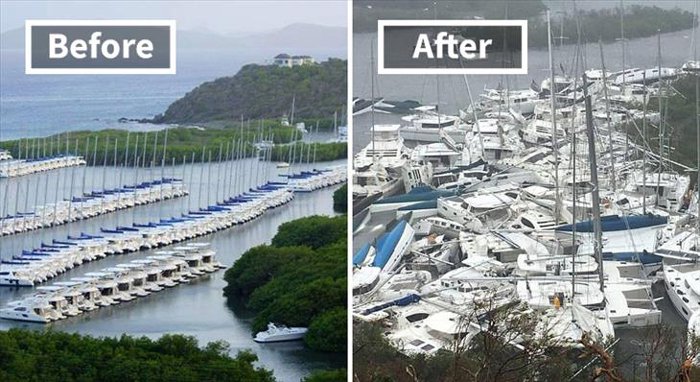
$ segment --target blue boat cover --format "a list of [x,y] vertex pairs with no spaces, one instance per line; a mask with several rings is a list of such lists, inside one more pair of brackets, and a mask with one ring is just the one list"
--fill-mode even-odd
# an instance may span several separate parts
[[371,248],[369,243],[367,243],[359,249],[353,257],[353,266],[357,266],[364,262],[369,252],[370,248]]
[[423,187],[417,187],[407,194],[397,195],[381,199],[374,204],[376,204],[406,203],[407,202],[418,202],[425,201],[436,200],[441,197],[447,197],[456,195],[457,190],[438,190],[413,192]]
[[376,248],[376,255],[373,264],[374,267],[382,268],[386,265],[394,251],[406,227],[407,223],[401,220],[391,232],[383,234],[377,241]]
[[406,306],[416,302],[420,301],[421,297],[416,294],[410,294],[395,300],[390,301],[380,305],[369,308],[361,312],[364,315],[368,315],[375,312],[385,309],[392,306]]
[[[601,228],[603,232],[618,231],[623,230],[649,227],[667,224],[667,217],[663,216],[647,214],[648,215],[641,215],[623,216],[613,215],[601,217]],[[593,220],[588,220],[576,223],[576,232],[593,232]],[[557,231],[562,231],[569,232],[573,230],[573,224],[567,224],[556,228]]]
[[402,207],[397,210],[401,211],[410,211],[414,210],[431,209],[436,209],[437,207],[437,199],[433,199],[435,200],[422,201],[424,202],[419,202]]

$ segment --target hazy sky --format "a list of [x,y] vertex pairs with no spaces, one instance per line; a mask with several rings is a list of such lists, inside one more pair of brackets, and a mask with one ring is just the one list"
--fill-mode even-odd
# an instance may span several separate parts
[[146,1],[132,0],[110,1],[44,1],[0,0],[0,32],[22,27],[25,19],[62,19],[66,18],[79,19],[133,19],[144,18],[177,20],[179,29],[206,29],[221,33],[251,33],[276,29],[295,23],[310,23],[333,26],[347,27],[347,2],[343,0],[315,0],[308,1],[286,0],[266,0],[172,1]]

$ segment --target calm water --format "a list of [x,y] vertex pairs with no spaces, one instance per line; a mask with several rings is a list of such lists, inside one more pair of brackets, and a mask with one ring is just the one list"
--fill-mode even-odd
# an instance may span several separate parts
[[[225,284],[222,270],[190,285],[182,285],[129,303],[107,308],[49,325],[54,329],[100,336],[118,336],[125,333],[156,338],[166,333],[181,333],[197,337],[202,344],[210,341],[224,340],[231,344],[232,353],[245,349],[251,349],[259,356],[260,365],[272,370],[280,381],[298,381],[314,369],[345,366],[345,358],[311,351],[299,343],[265,346],[253,342],[250,329],[251,317],[245,312],[232,312],[221,292]],[[107,215],[65,226],[0,239],[2,258],[9,258],[21,249],[38,245],[42,241],[63,238],[70,232],[74,234],[82,231],[95,233],[102,227],[150,221],[183,213],[189,205],[192,209],[215,201],[216,189],[220,200],[223,196],[223,175],[226,164],[165,167],[165,176],[183,176],[191,192],[190,196]],[[280,224],[301,217],[315,214],[332,215],[332,188],[298,196],[287,206],[272,211],[255,221],[240,227],[236,227],[197,240],[211,242],[219,260],[229,267],[249,248],[269,242]],[[78,194],[82,187],[83,174],[87,185],[101,186],[104,173],[107,187],[116,185],[119,178],[119,170],[87,167],[63,170],[16,179],[0,181],[0,193],[5,193],[5,185],[9,182],[10,192],[0,198],[8,201],[5,208],[12,213],[15,203],[15,186],[20,183],[20,195],[29,195],[28,205],[33,205],[37,179],[40,185],[39,202],[52,201],[55,196],[54,189],[62,197],[70,194],[71,177],[73,177],[73,194]],[[243,190],[254,184],[256,175],[260,181],[266,173],[274,180],[278,171],[271,165],[251,160],[238,161],[238,170],[230,189]],[[152,250],[125,255],[114,256],[75,268],[54,281],[66,280],[89,272],[150,255]],[[0,288],[0,306],[33,291],[30,289]],[[42,325],[0,320],[0,329],[24,327],[42,330]],[[136,180],[136,171],[128,168],[122,175],[122,182],[131,183]],[[147,179],[150,172],[140,169],[139,181]],[[52,187],[43,187],[47,175]],[[25,203],[25,197],[21,196],[17,204],[21,206]],[[152,176],[159,176],[161,169],[155,169]],[[59,178],[58,188],[53,182]]]
[[[455,114],[470,103],[464,77],[456,75],[427,76],[419,75],[376,75],[374,92],[375,97],[381,96],[388,100],[415,100],[425,104],[439,104],[439,109],[448,114]],[[472,98],[476,99],[485,87],[495,88],[499,85],[513,89],[527,89],[533,80],[538,84],[549,75],[549,63],[547,50],[531,50],[528,55],[528,75],[467,75]],[[370,50],[373,42],[376,51],[376,34],[364,33],[355,33],[353,41],[353,68],[354,96],[369,98],[372,93],[370,79],[371,65]],[[661,35],[662,66],[678,67],[692,58],[692,29]],[[657,36],[631,40],[626,43],[625,56],[626,67],[652,67],[657,65]],[[365,113],[353,119],[353,152],[357,152],[369,143],[370,113]],[[575,50],[574,44],[556,48],[553,52],[553,60],[556,74],[561,74],[560,63],[567,70],[572,67]],[[621,43],[603,44],[606,69],[613,71],[622,69],[622,56]],[[583,44],[584,68],[601,68],[599,44]],[[400,119],[393,115],[375,113],[375,123],[399,123]],[[438,80],[440,90],[438,95]]]
[[[0,49],[0,127],[0,140],[44,136],[65,131],[103,129],[107,128],[152,129],[152,125],[118,123],[118,118],[149,118],[165,111],[170,104],[200,84],[224,76],[234,76],[243,65],[250,63],[262,63],[280,52],[262,46],[258,49],[242,49],[235,51],[204,50],[196,51],[178,51],[178,67],[176,75],[24,75],[24,61],[23,50]],[[334,51],[321,51],[311,48],[310,53],[316,57],[346,57],[345,45]]]

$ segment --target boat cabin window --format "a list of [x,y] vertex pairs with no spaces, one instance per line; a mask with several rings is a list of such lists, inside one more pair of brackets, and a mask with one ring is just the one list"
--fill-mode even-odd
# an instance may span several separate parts
[[[13,310],[15,311],[21,311],[19,312],[27,311],[27,308],[23,307],[18,307]],[[38,310],[37,308],[36,310]]]
[[409,342],[410,345],[418,347],[424,343],[422,340],[418,339],[414,339],[413,341]]
[[623,198],[623,199],[617,201],[616,204],[620,205],[624,205],[629,204],[629,200],[627,198]]
[[426,122],[420,125],[424,128],[431,129],[435,129],[447,127],[454,125],[454,121],[446,121],[448,122],[434,123]]
[[375,179],[372,177],[357,177],[356,180],[356,184],[360,185],[358,186],[376,185]]
[[534,229],[535,227],[534,225],[529,219],[525,218],[521,218],[521,220],[522,224],[529,228]]
[[427,313],[416,313],[405,317],[407,318],[407,321],[411,323],[424,320],[425,319],[429,316]]

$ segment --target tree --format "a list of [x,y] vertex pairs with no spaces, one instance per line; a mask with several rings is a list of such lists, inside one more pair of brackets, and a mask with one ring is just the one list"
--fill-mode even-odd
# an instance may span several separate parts
[[322,313],[312,322],[308,333],[305,338],[306,343],[311,347],[316,349],[334,352],[343,352],[347,346],[347,331],[337,329],[347,325],[347,308],[339,307]]
[[346,216],[331,217],[321,216],[311,216],[282,224],[270,245],[259,246],[246,251],[226,273],[224,277],[227,283],[223,293],[228,297],[231,306],[243,305],[256,314],[251,328],[253,332],[264,330],[269,322],[291,326],[309,327],[306,344],[313,349],[331,352],[345,352],[347,343],[346,313],[347,309],[347,239]]
[[347,381],[347,369],[336,369],[334,370],[319,370],[314,372],[309,376],[303,379],[303,382],[343,382]]
[[278,247],[302,245],[316,249],[330,244],[347,237],[347,217],[343,216],[334,217],[318,216],[311,216],[304,218],[298,219],[292,222],[288,222],[281,225],[278,232],[272,240],[272,245]]
[[334,192],[333,197],[334,205],[334,211],[341,213],[347,213],[347,192],[348,188],[347,183]]
[[4,382],[27,381],[61,382],[72,381],[120,382],[125,381],[242,381],[263,382],[274,381],[273,372],[254,366],[258,359],[253,353],[243,352],[232,358],[228,354],[228,345],[224,343],[211,343],[201,350],[195,338],[179,335],[166,335],[157,340],[152,340],[145,337],[138,338],[124,335],[119,338],[99,338],[61,332],[39,332],[31,330],[12,329],[0,332],[0,379]]

